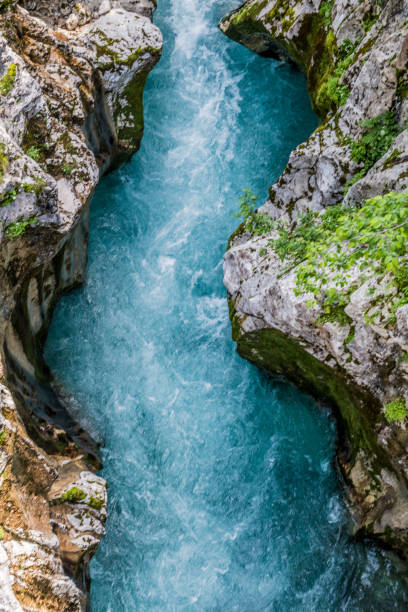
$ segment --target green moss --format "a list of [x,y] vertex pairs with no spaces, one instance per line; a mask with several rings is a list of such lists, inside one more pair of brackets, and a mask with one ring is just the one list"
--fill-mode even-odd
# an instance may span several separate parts
[[10,93],[14,86],[15,81],[17,73],[17,64],[11,63],[9,68],[7,72],[0,80],[0,91],[1,95],[6,96]]
[[354,456],[362,449],[383,462],[387,460],[378,445],[374,430],[375,424],[380,418],[381,406],[375,399],[355,388],[348,381],[347,374],[338,367],[334,368],[329,367],[314,357],[295,340],[274,329],[267,329],[245,334],[238,332],[237,345],[239,354],[246,359],[274,373],[282,374],[304,390],[322,399],[328,400],[338,408],[340,420],[350,442]]
[[1,542],[4,538],[4,531],[2,526],[0,526],[0,540]]
[[404,420],[407,415],[407,411],[405,402],[405,398],[398,398],[390,402],[385,405],[385,416],[388,423],[396,422],[400,422]]
[[8,238],[12,240],[24,234],[29,227],[34,224],[38,222],[38,217],[32,217],[26,220],[21,219],[8,225],[5,233]]
[[59,503],[69,502],[70,503],[78,503],[86,498],[86,493],[81,489],[75,486],[70,489],[61,495],[61,497],[56,501]]
[[5,430],[3,430],[0,434],[0,448],[2,445],[3,447],[6,442],[7,438],[7,434]]
[[394,149],[388,157],[386,161],[384,162],[383,167],[384,170],[389,168],[397,164],[399,158],[403,152],[401,149]]
[[0,182],[2,181],[7,170],[9,166],[9,160],[5,153],[5,144],[0,142]]
[[102,509],[104,503],[102,499],[95,497],[91,496],[89,501],[88,502],[88,506],[95,509],[99,511]]
[[143,101],[143,96],[144,88],[148,73],[137,74],[124,90],[121,96],[121,102],[118,103],[114,113],[115,121],[118,126],[118,136],[119,144],[126,150],[132,149],[133,151],[139,148],[141,139],[143,135],[144,124]]

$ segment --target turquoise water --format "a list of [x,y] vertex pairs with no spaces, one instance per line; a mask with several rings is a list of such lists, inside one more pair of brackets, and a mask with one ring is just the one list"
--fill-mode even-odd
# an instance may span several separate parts
[[231,339],[225,291],[222,284],[222,260],[227,238],[238,222],[231,217],[241,188],[251,187],[264,200],[269,184],[281,173],[291,149],[313,130],[317,121],[311,110],[303,77],[287,65],[261,58],[225,38],[216,28],[217,20],[237,4],[231,0],[160,0],[156,20],[165,36],[164,58],[149,78],[145,94],[146,131],[141,150],[131,163],[102,181],[93,203],[88,284],[65,298],[57,309],[46,351],[47,359],[66,388],[79,399],[82,422],[105,442],[103,475],[110,483],[108,531],[91,566],[93,611],[276,611],[405,610],[408,590],[399,562],[372,546],[355,543],[348,535],[348,519],[333,466],[335,431],[328,414],[289,384],[269,378],[238,357]]

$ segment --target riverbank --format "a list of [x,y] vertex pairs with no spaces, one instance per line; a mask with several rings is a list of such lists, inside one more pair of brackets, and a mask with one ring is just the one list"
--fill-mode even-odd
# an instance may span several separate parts
[[381,8],[375,1],[355,4],[340,1],[287,3],[251,0],[222,20],[220,27],[224,33],[258,53],[295,61],[307,75],[312,102],[323,123],[310,138],[291,153],[287,167],[269,192],[269,199],[261,209],[276,221],[267,232],[249,233],[244,226],[231,239],[224,266],[225,284],[228,289],[233,332],[240,354],[265,369],[286,375],[298,385],[335,405],[340,425],[340,449],[338,457],[346,482],[358,532],[378,539],[407,556],[408,516],[407,457],[408,335],[405,270],[407,262],[406,248],[394,243],[401,225],[393,218],[406,218],[406,196],[402,195],[407,188],[408,103],[406,93],[408,35],[406,27],[407,8],[403,3],[388,1]]
[[101,176],[127,159],[138,149],[143,132],[143,90],[147,75],[161,55],[162,35],[152,23],[153,2],[102,3],[31,2],[0,2],[1,62],[0,93],[1,263],[0,274],[1,300],[0,323],[1,348],[0,483],[0,602],[3,610],[85,610],[89,585],[89,563],[103,534],[106,517],[106,482],[94,474],[101,464],[97,444],[71,417],[62,400],[50,387],[51,376],[41,354],[54,307],[62,295],[82,282],[86,270],[90,199]]

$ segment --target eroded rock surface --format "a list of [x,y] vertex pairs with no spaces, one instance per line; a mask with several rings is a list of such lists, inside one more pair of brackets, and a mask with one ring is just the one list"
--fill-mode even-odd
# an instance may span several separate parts
[[[275,229],[269,235],[253,236],[242,227],[231,238],[224,265],[225,283],[228,290],[234,337],[241,355],[273,372],[284,374],[306,389],[332,402],[337,408],[340,430],[339,460],[347,483],[358,529],[408,554],[408,419],[390,421],[385,418],[385,406],[394,400],[408,406],[408,305],[397,306],[394,318],[390,317],[391,309],[399,297],[385,279],[369,273],[364,278],[357,268],[350,270],[344,290],[349,298],[339,318],[326,316],[320,302],[310,308],[310,294],[294,294],[299,266],[291,266],[274,251]],[[220,27],[227,35],[259,53],[278,58],[290,58],[301,66],[307,76],[313,105],[323,122],[307,141],[294,150],[282,175],[270,190],[270,198],[261,209],[293,229],[306,211],[323,211],[333,204],[353,208],[363,205],[368,198],[393,192],[404,192],[408,189],[407,119],[408,4],[396,0],[363,2],[304,0],[294,2],[250,0],[220,23]],[[384,117],[384,112],[393,117],[397,134],[371,167],[355,160],[352,142],[359,142],[367,130],[363,121]]]
[[19,2],[0,1],[0,460],[0,610],[85,610],[87,597],[89,562],[103,534],[106,515],[106,483],[94,473],[100,465],[97,445],[70,415],[62,398],[53,390],[50,372],[43,360],[42,350],[53,309],[60,295],[83,281],[87,257],[89,203],[100,176],[127,159],[138,149],[143,131],[143,90],[146,77],[160,57],[163,38],[151,21],[155,4],[149,0],[93,1],[84,2],[27,0]]

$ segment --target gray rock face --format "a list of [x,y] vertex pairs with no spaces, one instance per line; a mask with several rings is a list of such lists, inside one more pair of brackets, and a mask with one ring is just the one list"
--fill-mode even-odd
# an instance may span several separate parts
[[84,2],[28,0],[16,3],[0,3],[0,417],[0,610],[85,610],[89,584],[88,565],[104,532],[106,513],[106,483],[94,473],[100,465],[97,444],[71,417],[63,398],[53,389],[51,376],[41,354],[53,309],[61,294],[82,282],[86,266],[90,200],[101,175],[128,158],[138,149],[143,131],[142,93],[146,77],[160,57],[163,38],[151,21],[154,5],[150,0]]
[[[349,293],[343,322],[325,320],[321,305],[307,307],[311,294],[295,295],[298,267],[287,270],[288,262],[282,261],[271,246],[274,234],[255,237],[242,230],[231,241],[224,262],[224,280],[229,296],[234,338],[242,355],[261,366],[286,375],[301,386],[334,403],[341,426],[342,446],[339,458],[347,483],[356,521],[356,529],[379,538],[407,555],[408,515],[408,419],[388,423],[385,417],[385,405],[398,398],[408,406],[408,334],[406,304],[396,310],[396,323],[389,324],[389,309],[396,295],[386,280],[368,273],[364,279],[358,269],[352,269],[343,293]],[[408,146],[406,82],[408,59],[407,3],[392,1],[351,3],[345,0],[334,0],[333,4],[307,0],[296,2],[250,0],[222,21],[220,27],[227,35],[256,51],[277,57],[291,56],[307,74],[312,101],[323,122],[307,141],[294,150],[282,175],[270,190],[270,197],[263,207],[274,219],[294,224],[305,211],[323,211],[335,203],[350,208],[363,205],[368,198],[408,188]],[[386,112],[392,113],[401,132],[371,168],[353,160],[351,142],[360,141],[366,130],[362,121],[379,117]]]

